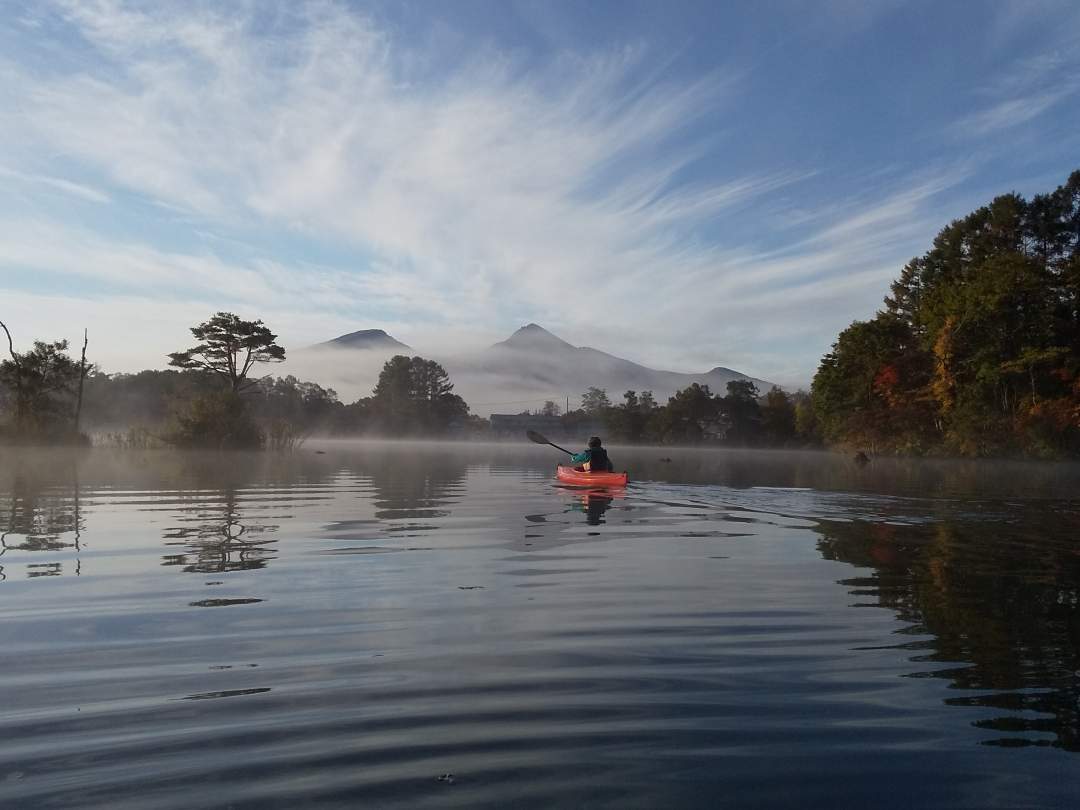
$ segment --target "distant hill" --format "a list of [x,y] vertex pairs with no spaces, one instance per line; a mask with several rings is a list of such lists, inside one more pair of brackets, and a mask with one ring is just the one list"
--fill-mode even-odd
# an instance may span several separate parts
[[311,347],[315,349],[322,349],[326,348],[335,349],[394,351],[399,350],[412,351],[411,347],[397,340],[381,329],[367,329],[349,333]]

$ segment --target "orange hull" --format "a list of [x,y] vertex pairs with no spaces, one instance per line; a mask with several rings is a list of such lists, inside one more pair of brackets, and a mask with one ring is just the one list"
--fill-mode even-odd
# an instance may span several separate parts
[[559,465],[556,472],[557,479],[561,482],[578,486],[603,487],[625,487],[628,482],[628,474],[611,472],[591,472],[579,471],[571,467]]

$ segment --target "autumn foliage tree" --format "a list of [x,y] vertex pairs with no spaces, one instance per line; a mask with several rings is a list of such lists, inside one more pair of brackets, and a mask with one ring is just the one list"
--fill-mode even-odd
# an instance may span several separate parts
[[842,332],[819,366],[812,389],[814,413],[826,440],[896,451],[946,451],[975,456],[1009,452],[1046,456],[1080,452],[1080,170],[1057,189],[1029,200],[1008,193],[940,231],[928,252],[907,264],[891,287],[884,309],[868,322],[856,322]]

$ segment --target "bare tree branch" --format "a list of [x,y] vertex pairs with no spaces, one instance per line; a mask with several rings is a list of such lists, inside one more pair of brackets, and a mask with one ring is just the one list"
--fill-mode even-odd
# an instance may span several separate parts
[[18,356],[14,349],[12,337],[10,332],[4,323],[0,320],[0,325],[4,330],[7,336],[9,345],[9,352],[16,367],[21,370],[21,364]]

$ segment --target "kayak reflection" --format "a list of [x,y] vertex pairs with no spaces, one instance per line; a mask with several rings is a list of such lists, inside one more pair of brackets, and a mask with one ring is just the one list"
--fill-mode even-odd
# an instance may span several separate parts
[[587,525],[597,526],[605,522],[604,515],[611,506],[615,496],[610,490],[598,490],[581,493],[571,508],[574,511],[584,512],[586,516]]

